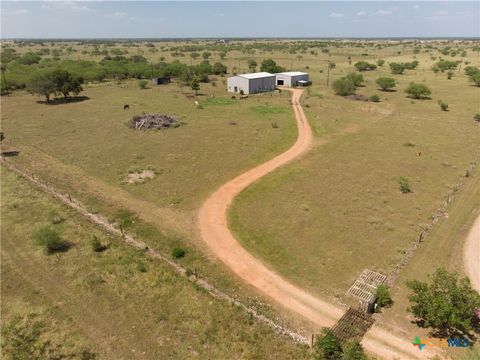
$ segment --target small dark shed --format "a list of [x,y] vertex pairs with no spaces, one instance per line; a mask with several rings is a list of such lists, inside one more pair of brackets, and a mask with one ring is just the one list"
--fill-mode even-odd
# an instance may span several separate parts
[[153,78],[151,80],[152,84],[155,85],[167,84],[171,82],[171,78],[167,76],[163,77],[161,77]]

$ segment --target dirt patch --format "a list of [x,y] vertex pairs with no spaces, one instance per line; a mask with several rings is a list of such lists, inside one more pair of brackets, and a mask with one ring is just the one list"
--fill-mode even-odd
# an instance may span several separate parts
[[127,176],[127,183],[131,184],[138,183],[143,183],[148,179],[153,179],[156,175],[154,171],[152,170],[144,170],[140,172],[130,173]]

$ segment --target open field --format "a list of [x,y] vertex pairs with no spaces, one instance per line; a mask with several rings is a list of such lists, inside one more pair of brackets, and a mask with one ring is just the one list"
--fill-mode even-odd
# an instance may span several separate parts
[[[443,55],[448,59],[464,61],[449,81],[445,72],[434,73],[430,68],[442,55],[428,44],[392,42],[326,42],[324,46],[300,47],[292,54],[287,47],[309,42],[265,40],[263,48],[253,41],[240,42],[243,50],[230,50],[222,61],[232,72],[247,71],[247,60],[272,58],[285,68],[309,72],[314,85],[304,91],[303,107],[314,133],[313,145],[308,153],[256,182],[237,197],[229,211],[229,225],[243,246],[275,273],[326,302],[349,302],[344,293],[365,267],[389,274],[451,189],[465,173],[465,169],[479,157],[480,129],[472,117],[480,109],[478,87],[474,87],[463,72],[465,64],[480,66],[479,53],[471,50],[473,43],[432,42],[434,47],[456,46],[467,49],[466,57]],[[2,96],[2,130],[7,134],[3,144],[21,149],[19,157],[7,160],[82,201],[94,212],[105,214],[166,255],[176,246],[188,249],[182,264],[215,281],[218,285],[242,296],[249,296],[254,291],[241,285],[204,247],[196,224],[198,208],[221,184],[286,150],[294,143],[297,133],[287,92],[251,96],[246,100],[231,100],[225,89],[225,76],[211,76],[210,83],[200,83],[200,96],[194,97],[191,88],[174,83],[140,90],[136,80],[111,80],[86,84],[81,95],[88,97],[85,101],[54,105],[45,105],[23,91],[15,91],[7,97]],[[379,317],[381,325],[407,338],[420,332],[411,324],[406,312],[406,280],[424,270],[426,275],[438,266],[461,270],[461,249],[443,251],[457,247],[479,207],[478,170],[472,173],[449,210],[450,217],[441,221],[433,230],[395,282],[393,290],[395,305]],[[334,94],[331,85],[333,81],[353,71],[355,61],[373,61],[385,59],[386,65],[364,73],[365,85],[357,89],[358,94],[380,96],[380,102],[353,101]],[[161,56],[166,60],[197,64],[202,60],[191,60],[187,50],[179,57],[170,48],[191,45],[210,46],[208,41],[189,42],[154,43],[157,52],[143,42],[138,47],[128,44],[128,55],[142,55],[154,63]],[[132,116],[143,112],[162,112],[178,116],[185,124],[178,128],[157,132],[136,131],[127,127],[125,122]],[[92,45],[54,43],[54,47],[71,46],[78,51],[62,54],[61,59],[101,61],[103,55],[91,56]],[[406,97],[404,90],[411,81],[424,83],[432,89],[432,99],[414,100]],[[412,61],[419,60],[419,67],[402,75],[391,75],[387,63]],[[396,91],[382,93],[374,82],[380,76],[392,76],[398,81]],[[129,174],[150,170],[155,175],[142,183],[128,184]],[[237,349],[220,348],[195,355],[217,357],[237,355]],[[119,306],[136,291],[148,293],[151,288],[142,283],[123,296],[117,291]],[[398,182],[400,176],[408,178],[412,193],[401,194]],[[39,50],[39,44],[16,48],[20,52]],[[450,111],[441,111],[437,100],[448,101]],[[328,74],[330,86],[326,86],[328,61],[337,64]],[[79,331],[79,344],[92,341]],[[218,53],[213,51],[210,61],[220,61]],[[111,44],[107,49],[127,47],[122,44]],[[169,327],[164,334],[181,332]],[[191,348],[197,350],[198,344],[189,339]],[[78,249],[76,245],[73,250],[60,256],[67,257]],[[198,110],[193,103],[199,101],[203,108]],[[130,110],[123,110],[123,104],[130,104]],[[120,271],[131,271],[126,264]],[[143,310],[155,305],[147,302]],[[127,251],[119,246],[111,250]]]
[[[223,358],[274,359],[284,356],[297,359],[308,358],[308,350],[277,334],[265,326],[249,318],[243,311],[215,299],[161,263],[125,246],[118,238],[107,235],[79,217],[77,213],[59,204],[30,186],[27,182],[2,168],[2,327],[9,326],[15,318],[19,317],[28,324],[43,322],[41,340],[51,340],[58,353],[78,355],[88,350],[103,359],[170,358]],[[63,219],[62,223],[52,226],[73,245],[67,252],[54,255],[46,255],[33,239],[32,234],[40,226],[51,223],[53,215]],[[93,234],[109,245],[106,251],[96,254],[89,244]]]

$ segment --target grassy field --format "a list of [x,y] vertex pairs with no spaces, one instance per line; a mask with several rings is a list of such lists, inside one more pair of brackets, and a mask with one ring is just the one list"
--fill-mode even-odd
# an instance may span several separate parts
[[[243,192],[235,201],[230,214],[230,223],[243,244],[288,278],[311,291],[324,296],[343,295],[365,267],[389,273],[402,256],[404,251],[443,201],[448,191],[464,174],[469,163],[478,157],[479,129],[472,119],[478,108],[478,91],[460,71],[450,81],[444,73],[435,74],[430,69],[433,62],[428,56],[416,55],[420,65],[418,69],[402,75],[392,76],[398,81],[397,92],[382,93],[376,87],[375,78],[389,74],[388,65],[378,70],[364,73],[366,86],[358,89],[357,93],[367,95],[380,94],[381,103],[357,102],[337,96],[316,77],[317,72],[312,70],[314,83],[305,99],[306,113],[317,134],[317,146],[301,159],[269,175]],[[411,81],[424,82],[432,89],[432,100],[414,100],[407,98],[403,90]],[[412,193],[403,195],[399,190],[398,179],[402,175],[411,183]],[[333,77],[338,77],[353,70],[353,65],[338,62]],[[444,113],[436,103],[440,99],[449,103],[450,111]],[[387,61],[407,61],[413,57],[396,56],[383,59]],[[467,58],[478,65],[478,56]]]
[[[2,168],[2,265],[1,269],[3,352],[4,359],[18,358],[10,351],[15,344],[12,339],[22,332],[30,335],[22,343],[27,355],[35,347],[45,346],[56,355],[74,355],[78,358],[95,353],[99,359],[112,359],[197,358],[274,359],[284,357],[300,359],[309,358],[308,349],[274,333],[271,329],[253,320],[242,311],[226,303],[216,300],[160,262],[152,260],[123,244],[120,239],[105,234],[81,218],[74,212],[31,187],[27,182]],[[64,219],[60,224],[52,225],[72,246],[67,252],[47,256],[31,235],[40,226],[51,223],[54,216]],[[105,244],[109,244],[107,251],[95,254],[90,245],[90,239],[95,234]],[[16,346],[17,357],[21,349]]]
[[[271,58],[284,68],[309,72],[314,85],[307,89],[303,101],[304,109],[316,136],[312,150],[300,159],[269,175],[240,194],[230,211],[230,224],[244,246],[271,267],[298,285],[328,300],[336,295],[341,297],[363,269],[370,268],[389,273],[444,199],[448,191],[464,173],[469,163],[478,157],[479,128],[471,118],[479,110],[478,91],[463,73],[466,61],[479,66],[479,53],[471,50],[472,44],[460,45],[445,41],[432,43],[436,47],[467,46],[467,56],[452,58],[424,45],[420,53],[413,53],[418,44],[397,42],[354,42],[332,41],[325,46],[329,51],[306,47],[290,54],[287,48],[270,50],[266,47],[248,51],[231,50],[222,61],[231,73],[248,71],[248,59],[262,60]],[[125,225],[128,230],[165,254],[176,246],[187,248],[187,255],[181,262],[236,294],[252,294],[235,281],[224,268],[204,251],[195,222],[197,209],[213,190],[229,179],[287,149],[295,141],[296,131],[287,92],[252,96],[244,101],[233,101],[225,91],[225,77],[215,76],[209,84],[201,84],[200,96],[193,98],[191,89],[173,84],[140,90],[136,80],[110,81],[85,85],[85,101],[47,106],[21,90],[2,98],[2,130],[7,135],[3,143],[21,149],[20,156],[8,160],[79,199],[94,212],[100,212]],[[441,249],[455,247],[471,219],[470,209],[479,207],[473,184],[478,180],[476,175],[466,182],[464,206],[457,202],[458,212],[431,234],[399,278],[393,290],[396,303],[382,318],[385,323],[414,332],[405,313],[406,293],[404,282],[429,259],[428,269],[441,265],[460,270],[458,251],[451,258]],[[354,70],[353,64],[360,60],[374,62],[380,58],[386,61],[385,66],[364,73],[365,85],[356,92],[368,96],[379,94],[381,102],[377,103],[349,100],[334,94],[331,85],[334,80]],[[178,59],[187,64],[199,64],[203,59],[192,60],[186,51],[183,57],[174,56],[173,47],[208,44],[203,42],[155,42],[155,51],[144,43],[100,45],[101,49],[127,49],[126,56],[143,55],[150,61]],[[179,128],[158,132],[145,132],[129,129],[125,123],[132,116],[143,112],[163,112],[178,116],[185,124]],[[60,59],[100,61],[104,55],[91,55],[93,44],[46,43],[46,47],[65,48]],[[432,89],[432,99],[416,101],[405,96],[404,90],[411,81],[424,83]],[[430,67],[442,57],[463,62],[450,81],[444,73],[435,74]],[[415,58],[421,63],[416,70],[407,70],[404,75],[391,75],[387,63],[411,61]],[[126,184],[128,173],[153,168],[158,175],[142,184]],[[399,82],[395,92],[380,92],[374,81],[380,76],[392,76]],[[400,194],[398,182],[400,175],[409,180],[413,193]],[[427,249],[436,241],[442,241],[442,247],[436,249],[438,256],[429,258]],[[14,46],[19,53],[38,50],[41,45]],[[294,40],[264,40],[265,44],[296,45]],[[437,100],[449,102],[449,111],[441,112]],[[220,61],[219,52],[213,51],[209,62]],[[327,75],[328,62],[337,64]],[[196,109],[194,102],[197,98],[204,109]],[[254,41],[238,41],[244,45],[254,45]],[[130,110],[123,110],[123,104],[130,104]]]

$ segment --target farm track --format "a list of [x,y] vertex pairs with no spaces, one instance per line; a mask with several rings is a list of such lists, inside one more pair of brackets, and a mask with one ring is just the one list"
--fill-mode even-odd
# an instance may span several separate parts
[[[345,309],[340,308],[317,298],[288,282],[244,249],[228,228],[227,211],[233,200],[240,192],[256,181],[283,165],[305,153],[311,146],[313,139],[311,128],[301,106],[300,102],[303,90],[299,89],[290,89],[292,93],[292,104],[298,129],[298,136],[294,145],[285,152],[224,184],[208,198],[199,210],[198,224],[202,238],[215,255],[240,278],[286,308],[291,310],[319,326],[331,326],[342,316]],[[390,359],[394,357],[402,359],[424,359],[435,354],[426,349],[421,352],[411,344],[409,340],[401,338],[374,325],[364,338],[362,342],[367,350],[385,359]]]
[[470,230],[465,242],[463,255],[464,259],[464,264],[466,273],[470,279],[472,286],[476,291],[480,292],[480,215],[475,220]]

